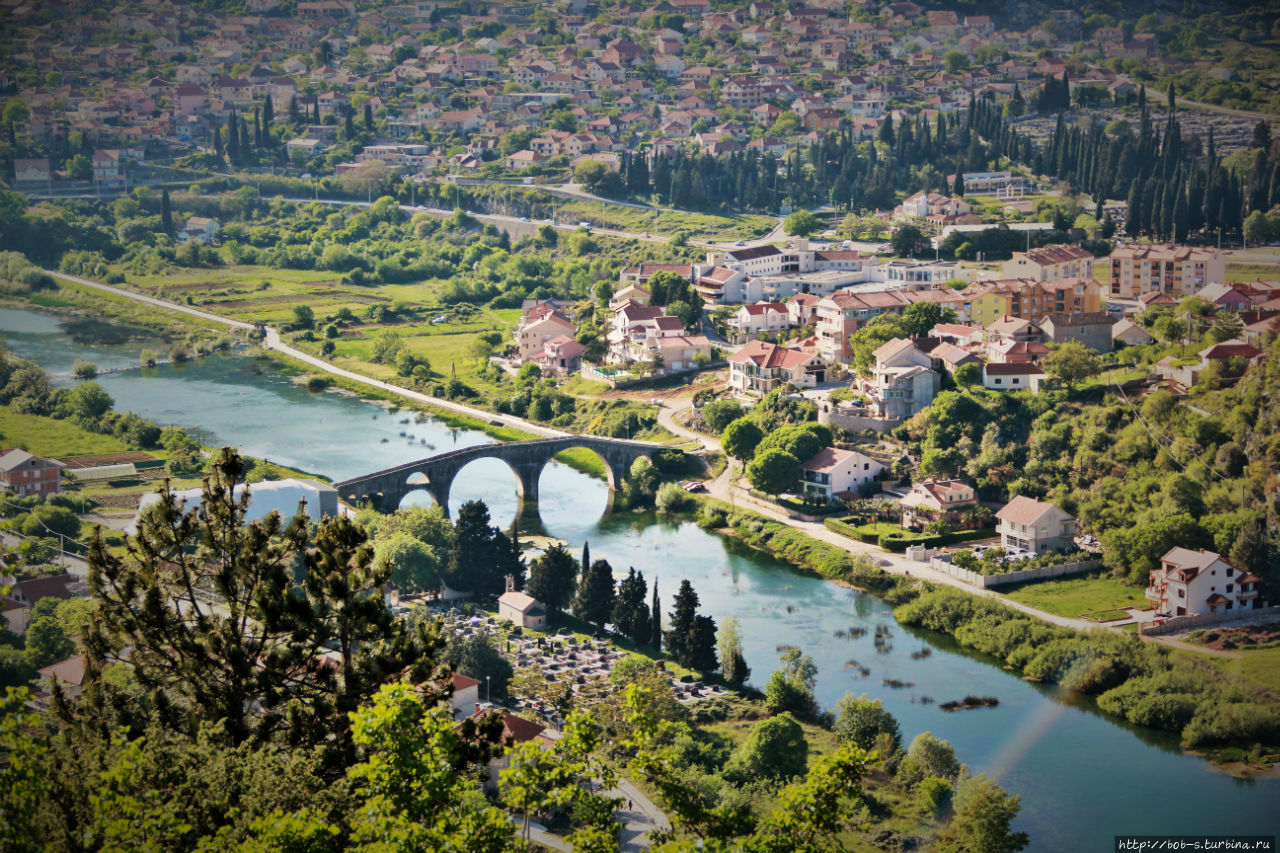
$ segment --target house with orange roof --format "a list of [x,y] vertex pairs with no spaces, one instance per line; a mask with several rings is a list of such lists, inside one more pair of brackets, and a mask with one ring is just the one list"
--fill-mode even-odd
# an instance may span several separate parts
[[903,512],[901,525],[909,529],[922,529],[933,521],[955,522],[960,511],[978,506],[978,497],[973,487],[960,479],[942,480],[929,478],[913,485],[911,491],[899,501]]
[[810,387],[824,380],[825,372],[813,354],[761,341],[751,341],[729,357],[730,374],[729,385],[736,393],[763,396],[778,387],[789,384],[798,387]]
[[746,336],[788,330],[791,325],[791,318],[787,306],[781,303],[762,302],[752,305],[741,305],[726,324],[740,336]]

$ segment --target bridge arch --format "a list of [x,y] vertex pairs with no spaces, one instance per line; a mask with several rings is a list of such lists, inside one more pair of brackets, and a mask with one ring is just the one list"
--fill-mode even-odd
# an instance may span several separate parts
[[340,497],[349,501],[371,500],[385,509],[395,509],[406,492],[424,486],[447,513],[449,497],[455,478],[470,462],[485,458],[496,458],[506,463],[516,474],[518,494],[522,504],[536,503],[539,495],[539,479],[546,463],[563,450],[580,447],[590,449],[603,459],[611,496],[624,481],[634,460],[641,457],[649,457],[664,446],[651,443],[580,435],[567,435],[562,437],[482,445],[460,449],[336,483]]

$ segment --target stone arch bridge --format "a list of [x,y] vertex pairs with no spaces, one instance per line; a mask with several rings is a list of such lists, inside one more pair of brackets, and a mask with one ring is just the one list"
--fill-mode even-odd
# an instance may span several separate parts
[[490,444],[464,448],[335,483],[339,496],[352,503],[368,499],[385,512],[396,509],[406,494],[418,490],[427,490],[447,514],[450,490],[455,477],[469,462],[485,458],[501,459],[516,473],[521,508],[537,503],[539,478],[545,465],[556,455],[565,450],[581,447],[595,451],[605,462],[611,497],[624,480],[636,459],[649,456],[666,446],[654,443],[581,435]]

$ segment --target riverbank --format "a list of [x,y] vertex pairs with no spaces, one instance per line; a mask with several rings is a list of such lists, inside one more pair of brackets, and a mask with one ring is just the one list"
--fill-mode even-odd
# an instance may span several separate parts
[[[994,599],[891,574],[873,565],[869,558],[851,555],[781,523],[711,498],[702,498],[696,510],[679,516],[719,535],[729,537],[786,562],[796,570],[869,593],[898,608],[893,612],[898,622],[943,633],[964,646],[994,657],[1027,678],[1099,698],[1098,709],[1108,716],[1158,730],[1179,732],[1185,753],[1205,758],[1218,770],[1238,777],[1241,772],[1270,779],[1280,768],[1280,712],[1270,708],[1271,694],[1229,677],[1217,668],[1115,632],[1083,632],[1059,626],[1033,625],[1031,618]],[[1172,719],[1149,706],[1160,704],[1170,691],[1165,683],[1184,684],[1193,677],[1204,697]],[[916,615],[910,608],[941,600],[952,614],[933,617]],[[1233,712],[1241,697],[1251,710],[1249,720],[1240,720]],[[971,622],[998,639],[985,640],[966,627]]]
[[[567,434],[534,423],[444,400],[439,400],[328,365],[283,343],[276,334],[274,345],[268,340],[255,355],[270,359],[299,375],[319,369],[325,372],[335,385],[362,397],[381,400],[422,412],[452,428],[478,431],[499,441],[516,441]],[[178,334],[184,329],[210,330],[220,321],[241,334],[253,329],[247,324],[224,318],[212,319],[215,315],[79,278],[51,273],[83,299],[63,309],[42,305],[17,296],[6,300],[16,306],[57,316],[104,317],[128,323],[155,322],[161,327],[161,334]],[[607,467],[593,452],[574,449],[558,455],[557,459],[577,471],[599,479],[607,479]]]

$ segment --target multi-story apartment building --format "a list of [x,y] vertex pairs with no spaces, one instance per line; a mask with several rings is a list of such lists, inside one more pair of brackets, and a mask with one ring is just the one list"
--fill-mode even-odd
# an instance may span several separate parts
[[1127,244],[1115,247],[1110,257],[1107,291],[1111,297],[1136,299],[1149,292],[1188,295],[1195,294],[1208,283],[1225,281],[1225,260],[1220,251],[1212,248],[1196,248],[1174,245],[1151,245]]
[[1101,310],[1101,285],[1091,278],[1074,278],[1045,282],[1028,279],[1007,279],[979,282],[970,286],[960,293],[966,298],[969,309],[968,321],[976,325],[986,325],[1006,315],[1035,321],[1047,314],[1095,313]]
[[1079,247],[1064,245],[1039,247],[1026,252],[1014,252],[1009,260],[1004,262],[1001,273],[1006,279],[1021,278],[1044,282],[1050,282],[1081,278],[1089,279],[1093,277],[1095,257],[1092,253]]

